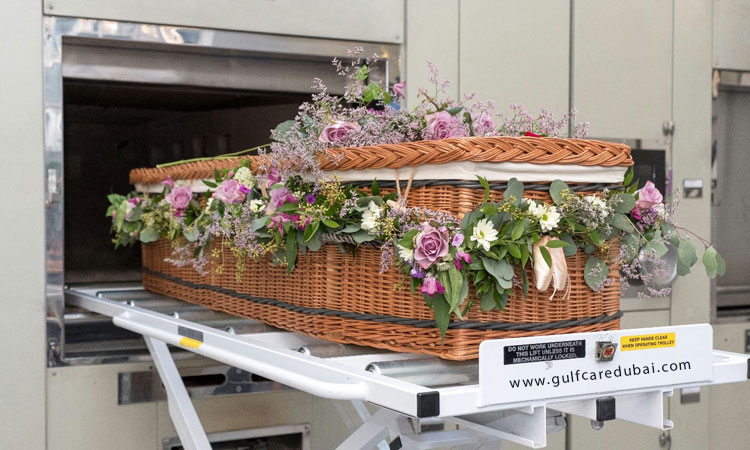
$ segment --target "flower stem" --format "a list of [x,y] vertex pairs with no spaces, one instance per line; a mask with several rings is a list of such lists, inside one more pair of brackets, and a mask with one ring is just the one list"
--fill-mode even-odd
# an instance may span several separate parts
[[701,241],[707,248],[713,246],[713,244],[695,233],[683,227],[675,226],[673,227],[677,230],[678,229],[683,231],[692,235]]
[[237,152],[231,153],[210,157],[200,157],[164,163],[156,165],[157,168],[161,168],[184,164],[194,162],[209,161],[214,160],[227,159],[242,155],[262,148],[270,146],[270,143],[261,145],[248,149],[242,150]]

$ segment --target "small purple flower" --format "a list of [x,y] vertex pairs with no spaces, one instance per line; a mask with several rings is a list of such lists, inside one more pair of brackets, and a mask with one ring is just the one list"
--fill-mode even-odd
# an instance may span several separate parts
[[446,111],[442,111],[431,114],[425,116],[427,126],[425,134],[425,138],[428,139],[439,140],[448,138],[453,136],[457,133],[459,122],[457,118]]
[[213,198],[216,198],[227,204],[239,203],[245,199],[245,195],[241,190],[239,181],[232,179],[228,179],[223,181],[212,195]]
[[128,202],[132,205],[136,205],[140,204],[143,199],[144,198],[137,197],[132,198],[128,199]]
[[430,295],[432,298],[437,293],[442,294],[446,291],[443,285],[435,278],[431,276],[427,276],[424,280],[421,290],[422,293]]
[[318,138],[319,142],[328,143],[333,143],[342,141],[346,139],[350,132],[359,130],[362,128],[359,124],[342,121],[335,121],[335,122],[324,127],[322,132]]
[[267,175],[267,187],[269,187],[281,181],[281,177],[277,168],[273,166]]
[[427,223],[422,224],[422,231],[416,237],[415,241],[414,258],[422,269],[427,269],[440,258],[443,258],[448,252],[449,248],[447,231],[442,233]]
[[246,195],[250,192],[250,188],[249,190],[244,184],[241,184],[239,188],[239,191]]
[[635,206],[630,212],[630,215],[635,219],[640,221],[642,219],[642,215],[639,207]]
[[[423,279],[426,275],[426,273],[418,267],[413,267],[410,271],[410,275],[414,278]],[[409,262],[410,264],[411,266],[411,262]]]
[[296,202],[297,200],[292,194],[290,190],[285,187],[273,189],[270,194],[270,199],[266,209],[267,213],[270,214],[274,212],[278,208],[282,205],[288,202]]
[[284,213],[280,213],[272,217],[268,226],[269,229],[278,228],[279,233],[283,234],[283,223],[287,223],[292,221],[292,216]]
[[308,204],[312,204],[315,203],[316,200],[316,196],[314,194],[310,193],[305,196],[305,200]]
[[490,134],[495,131],[496,125],[492,118],[491,114],[486,111],[482,111],[482,113],[477,117],[473,118],[473,126],[476,134],[481,136],[482,135]]
[[438,230],[442,235],[442,233],[446,233],[447,231],[447,227],[445,226],[440,226],[438,229]]
[[472,260],[471,256],[467,253],[466,252],[458,251],[455,256],[454,263],[456,267],[458,270],[462,270],[462,262],[467,264],[471,264]]
[[459,232],[460,233],[455,234],[452,240],[452,244],[455,248],[459,246],[463,243],[464,239],[464,235],[463,234]]
[[173,188],[174,186],[174,182],[171,177],[172,176],[167,176],[167,178],[166,179],[162,181],[162,184],[168,187]]
[[165,196],[165,200],[176,210],[175,216],[182,216],[185,210],[188,206],[192,198],[192,191],[190,186],[175,187],[170,193]]
[[404,92],[404,90],[406,86],[406,82],[400,82],[393,85],[393,90],[394,94],[398,97],[403,98],[405,97]]

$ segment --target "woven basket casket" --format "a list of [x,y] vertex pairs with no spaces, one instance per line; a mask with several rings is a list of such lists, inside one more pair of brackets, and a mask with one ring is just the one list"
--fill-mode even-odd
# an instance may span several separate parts
[[[473,306],[463,321],[452,321],[442,342],[431,311],[420,294],[412,294],[402,273],[396,269],[380,274],[381,250],[362,245],[353,252],[342,252],[339,244],[324,244],[319,251],[299,253],[295,270],[289,275],[284,266],[275,266],[267,259],[246,261],[239,277],[235,272],[235,258],[231,250],[216,241],[207,274],[203,276],[190,267],[177,267],[164,260],[172,254],[171,244],[165,240],[143,245],[144,288],[227,313],[257,319],[279,328],[297,331],[331,341],[435,355],[445,359],[462,360],[477,358],[480,342],[489,339],[618,329],[620,288],[618,267],[611,266],[609,276],[613,281],[600,291],[592,291],[584,281],[584,266],[588,256],[580,252],[567,259],[570,281],[569,297],[563,300],[563,293],[541,292],[530,286],[526,299],[518,288],[502,311],[482,312],[478,305]],[[396,190],[397,183],[409,206],[419,206],[449,212],[460,218],[483,202],[484,192],[475,175],[481,175],[490,181],[492,200],[501,200],[508,179],[515,177],[525,184],[524,197],[550,202],[549,182],[561,178],[578,194],[590,194],[621,185],[626,168],[632,165],[630,150],[626,145],[590,140],[527,137],[521,138],[495,137],[487,138],[461,138],[356,148],[333,149],[321,162],[323,168],[343,182],[365,188],[376,178],[383,192]],[[214,170],[237,167],[242,159],[222,159],[161,168],[134,169],[129,178],[138,190],[151,191],[169,175],[175,180],[212,179]],[[619,247],[613,241],[606,259],[614,262]]]

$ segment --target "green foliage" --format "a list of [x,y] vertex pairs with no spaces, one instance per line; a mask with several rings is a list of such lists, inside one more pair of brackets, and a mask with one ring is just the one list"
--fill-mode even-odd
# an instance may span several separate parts
[[609,272],[608,267],[604,261],[595,256],[590,256],[587,260],[584,270],[584,279],[587,285],[593,290],[601,290]]
[[551,184],[549,190],[550,196],[552,197],[553,201],[556,205],[561,205],[563,202],[563,198],[562,193],[565,191],[569,191],[568,185],[564,182],[560,180],[554,180]]

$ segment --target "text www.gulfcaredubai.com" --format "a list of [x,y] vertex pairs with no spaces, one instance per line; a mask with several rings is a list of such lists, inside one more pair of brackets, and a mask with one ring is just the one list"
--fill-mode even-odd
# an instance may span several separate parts
[[595,381],[605,379],[611,379],[636,376],[646,376],[659,373],[685,371],[691,370],[691,365],[689,361],[683,361],[681,362],[665,363],[660,365],[656,363],[652,363],[649,365],[639,365],[633,364],[627,367],[623,367],[619,365],[614,369],[608,369],[595,371],[578,369],[574,371],[572,370],[567,374],[548,377],[534,377],[514,379],[509,380],[511,388],[536,387],[550,385],[556,388],[564,384]]

